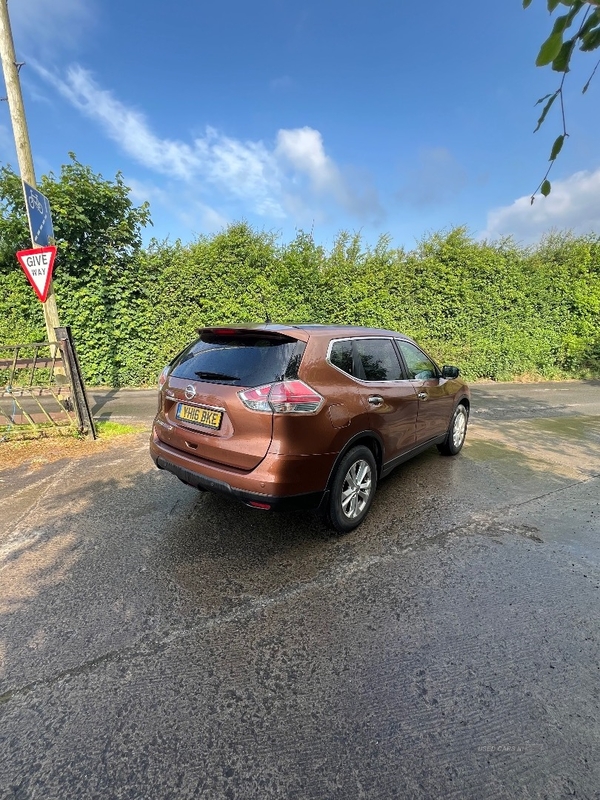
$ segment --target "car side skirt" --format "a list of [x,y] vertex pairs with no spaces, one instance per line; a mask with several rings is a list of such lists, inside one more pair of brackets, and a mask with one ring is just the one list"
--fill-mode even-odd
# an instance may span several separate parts
[[380,476],[382,478],[386,476],[394,469],[401,464],[409,460],[435,445],[443,443],[448,434],[444,433],[421,444],[405,452],[388,462],[382,465]]

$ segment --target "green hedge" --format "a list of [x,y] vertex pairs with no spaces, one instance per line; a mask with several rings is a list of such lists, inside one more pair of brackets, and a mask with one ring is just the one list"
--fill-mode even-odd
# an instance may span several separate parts
[[[509,240],[492,243],[474,241],[463,228],[431,235],[410,252],[392,247],[389,238],[383,237],[375,247],[366,247],[359,236],[341,233],[329,251],[315,244],[310,236],[301,232],[291,244],[239,222],[212,237],[203,237],[190,244],[157,242],[132,254],[116,269],[103,269],[101,264],[69,274],[56,270],[55,287],[61,322],[72,326],[87,382],[113,386],[153,384],[165,363],[194,336],[197,327],[216,323],[265,321],[365,324],[392,328],[413,336],[442,363],[458,364],[466,378],[504,380],[526,375],[548,378],[600,376],[600,238],[592,236],[551,235],[535,248],[523,248]],[[41,307],[15,262],[14,270],[0,275],[0,344],[45,339]]]

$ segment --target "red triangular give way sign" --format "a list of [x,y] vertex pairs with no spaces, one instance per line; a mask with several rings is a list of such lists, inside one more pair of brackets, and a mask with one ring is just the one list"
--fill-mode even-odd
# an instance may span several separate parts
[[57,249],[55,245],[27,250],[20,251],[16,254],[20,264],[33,288],[41,302],[46,301],[51,280],[53,267]]

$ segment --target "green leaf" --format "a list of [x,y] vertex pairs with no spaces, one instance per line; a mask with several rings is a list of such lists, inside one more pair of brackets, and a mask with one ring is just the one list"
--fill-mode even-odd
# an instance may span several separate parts
[[541,193],[544,197],[546,197],[550,194],[551,190],[551,185],[550,181],[546,179],[543,182],[540,189]]
[[560,1],[561,0],[547,0],[547,4],[548,10],[551,14],[553,12],[558,5]]
[[563,146],[566,136],[567,135],[563,134],[558,136],[555,141],[552,147],[551,154],[549,160],[554,161],[557,157],[561,150]]
[[552,96],[553,93],[549,93],[538,100],[535,104],[536,106],[543,102],[545,100]]
[[523,0],[523,8],[526,9],[531,4],[532,0]]
[[546,104],[538,121],[537,126],[534,131],[534,133],[537,132],[543,123],[552,105],[556,99],[558,95],[558,91],[552,95]]
[[581,39],[590,31],[597,26],[600,22],[600,8],[589,15],[585,22],[582,26],[578,32],[578,37]]
[[580,50],[584,52],[589,52],[594,50],[600,46],[600,27],[598,27],[584,35],[582,38],[582,43],[580,46]]
[[552,62],[552,70],[565,73],[569,72],[571,56],[575,45],[575,39],[570,39],[563,44],[558,55]]
[[544,66],[552,62],[558,55],[563,44],[562,37],[562,32],[557,33],[552,33],[541,47],[536,62],[536,66]]
[[552,31],[553,34],[564,32],[564,30],[571,24],[570,14],[566,14],[558,17],[555,21]]

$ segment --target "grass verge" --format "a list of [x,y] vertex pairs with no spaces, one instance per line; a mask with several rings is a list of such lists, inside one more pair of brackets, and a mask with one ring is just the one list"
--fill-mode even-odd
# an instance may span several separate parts
[[133,438],[143,433],[149,433],[148,425],[131,425],[105,421],[96,423],[98,438],[94,440],[83,438],[72,428],[55,428],[42,430],[36,435],[32,432],[20,434],[3,439],[0,433],[0,472],[26,466],[31,471],[63,458],[80,458],[100,451],[129,437]]

